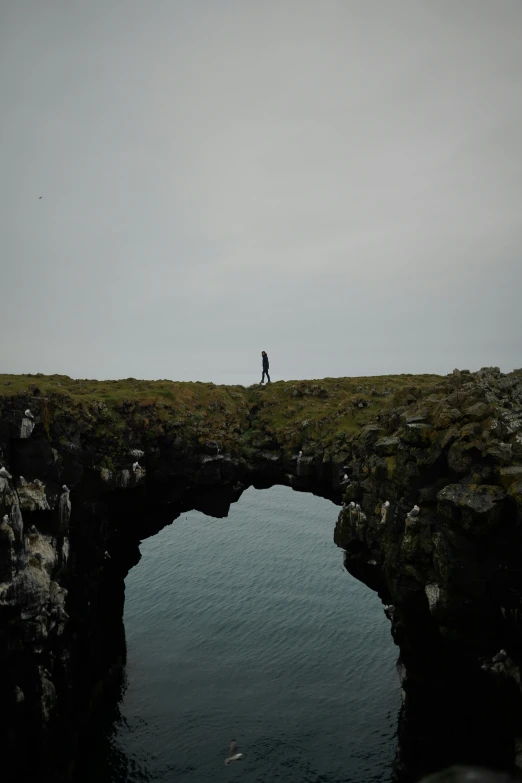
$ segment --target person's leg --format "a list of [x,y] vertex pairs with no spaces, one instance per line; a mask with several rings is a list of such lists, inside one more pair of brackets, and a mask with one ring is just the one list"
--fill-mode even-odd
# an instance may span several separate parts
[[270,383],[270,377],[268,373],[268,370],[266,374],[267,374],[268,383]]
[[261,384],[263,384],[264,380],[265,372],[263,369],[262,373],[262,377]]

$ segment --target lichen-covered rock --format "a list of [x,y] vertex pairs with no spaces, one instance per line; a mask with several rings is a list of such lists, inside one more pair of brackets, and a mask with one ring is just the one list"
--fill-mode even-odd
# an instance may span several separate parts
[[387,456],[391,456],[396,454],[401,442],[400,439],[401,438],[389,436],[380,439],[375,443],[374,450],[376,454]]
[[456,523],[464,529],[479,532],[514,522],[515,516],[514,510],[509,498],[501,487],[493,485],[473,485],[453,484],[447,486],[437,494],[438,507],[442,515],[449,521]]
[[491,414],[492,410],[491,406],[486,403],[482,402],[477,402],[469,407],[464,409],[463,413],[466,418],[470,421],[479,422],[484,420]]
[[405,424],[401,431],[401,440],[406,443],[414,446],[427,447],[431,445],[431,436],[434,428],[429,424],[421,422],[412,422]]
[[18,488],[17,492],[19,504],[22,511],[48,511],[52,509],[47,496],[45,485],[41,482],[37,484],[30,482]]
[[517,482],[522,481],[522,465],[512,465],[512,466],[500,468],[498,473],[499,475],[499,480],[504,489],[508,489],[512,484]]

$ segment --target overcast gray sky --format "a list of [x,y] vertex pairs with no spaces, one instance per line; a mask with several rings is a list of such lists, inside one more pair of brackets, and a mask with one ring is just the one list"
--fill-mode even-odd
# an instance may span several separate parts
[[449,372],[455,367],[474,369],[493,364],[506,371],[522,365],[522,4],[518,0],[69,0],[0,0],[0,371],[62,373],[76,377],[199,380],[247,384],[260,379],[261,349],[268,351],[273,379],[417,372]]

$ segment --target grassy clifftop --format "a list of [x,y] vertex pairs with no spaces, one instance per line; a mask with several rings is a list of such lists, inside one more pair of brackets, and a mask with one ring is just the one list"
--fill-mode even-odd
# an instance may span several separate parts
[[144,381],[131,378],[114,381],[77,380],[61,375],[0,375],[0,406],[20,407],[34,400],[34,409],[47,427],[61,419],[81,421],[83,430],[99,438],[105,438],[126,449],[128,441],[126,435],[130,428],[144,443],[175,434],[189,440],[216,440],[223,450],[235,451],[246,446],[273,448],[283,445],[290,448],[321,445],[325,447],[354,435],[384,409],[424,392],[444,380],[436,375],[406,375],[275,382],[264,387],[223,386],[200,382]]

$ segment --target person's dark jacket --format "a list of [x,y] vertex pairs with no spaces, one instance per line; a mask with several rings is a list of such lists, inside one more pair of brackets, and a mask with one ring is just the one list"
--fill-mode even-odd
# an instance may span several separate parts
[[266,355],[262,356],[262,366],[264,371],[267,371],[269,368],[269,364],[268,355],[264,354]]

